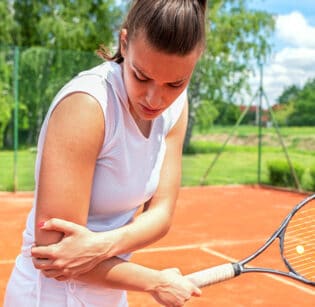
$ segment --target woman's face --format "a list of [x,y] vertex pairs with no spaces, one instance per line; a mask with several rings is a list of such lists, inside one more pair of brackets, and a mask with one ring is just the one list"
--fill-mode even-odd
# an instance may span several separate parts
[[145,35],[140,33],[132,40],[128,42],[126,29],[121,32],[121,52],[124,59],[122,64],[124,81],[127,93],[129,98],[130,110],[135,120],[152,120],[161,114],[165,109],[169,107],[188,85],[196,63],[200,56],[201,52],[200,48],[197,48],[189,54],[184,56],[169,54],[164,53],[153,48],[147,41]]

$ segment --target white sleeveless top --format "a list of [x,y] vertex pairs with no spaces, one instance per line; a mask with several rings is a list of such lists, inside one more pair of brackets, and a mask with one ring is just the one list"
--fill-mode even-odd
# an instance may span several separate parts
[[[120,65],[113,62],[106,62],[90,70],[82,72],[63,87],[54,99],[43,124],[39,138],[35,172],[35,180],[36,184],[34,205],[28,217],[26,230],[24,231],[22,252],[24,256],[30,256],[30,250],[34,240],[34,220],[38,179],[44,141],[49,119],[54,109],[63,98],[73,92],[84,92],[94,97],[98,102],[103,110],[105,121],[105,136],[102,148],[97,159],[90,202],[87,227],[93,231],[106,231],[120,227],[128,223],[133,217],[138,207],[151,198],[156,190],[160,176],[160,172],[166,149],[165,138],[170,130],[175,124],[182,113],[186,99],[186,88],[169,108],[153,121],[149,138],[144,137],[139,129],[129,111],[128,97],[125,89]],[[123,259],[128,259],[129,255],[120,255]]]

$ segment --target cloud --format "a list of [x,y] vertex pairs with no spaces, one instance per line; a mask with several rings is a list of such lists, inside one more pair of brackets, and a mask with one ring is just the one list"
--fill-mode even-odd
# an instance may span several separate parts
[[308,24],[308,23],[304,17],[300,12],[295,11],[288,15],[281,15],[277,17],[276,22],[276,34],[278,38],[285,43],[296,47],[315,48],[315,28]]
[[[274,104],[285,88],[294,84],[299,86],[303,86],[307,80],[315,78],[315,27],[311,26],[300,12],[293,12],[287,15],[281,15],[276,18],[276,31],[275,36],[278,47],[268,64],[264,66],[264,90],[269,99],[270,104]],[[259,80],[259,72],[251,81],[253,89],[258,88]]]

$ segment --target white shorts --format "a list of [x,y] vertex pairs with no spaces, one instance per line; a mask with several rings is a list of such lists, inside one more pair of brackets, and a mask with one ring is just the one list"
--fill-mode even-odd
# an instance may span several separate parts
[[16,264],[10,277],[5,294],[4,307],[18,307],[22,306],[33,307],[117,307],[128,307],[126,291],[113,289],[109,289],[91,286],[77,281],[70,281],[60,282],[54,279],[46,278],[40,271],[35,269],[30,256],[19,255],[16,260]]

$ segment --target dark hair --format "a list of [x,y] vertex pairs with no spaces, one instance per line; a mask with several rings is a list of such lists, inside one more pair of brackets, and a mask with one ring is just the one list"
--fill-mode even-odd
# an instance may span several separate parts
[[[171,54],[186,55],[192,51],[199,43],[202,48],[205,43],[205,15],[207,4],[207,0],[151,0],[134,0],[121,29],[126,29],[129,41],[136,37],[139,32],[144,33],[149,43],[158,50]],[[114,55],[110,56],[107,49],[101,46],[97,53],[104,59],[111,60],[120,63],[124,60],[121,53],[120,39],[118,49]]]

